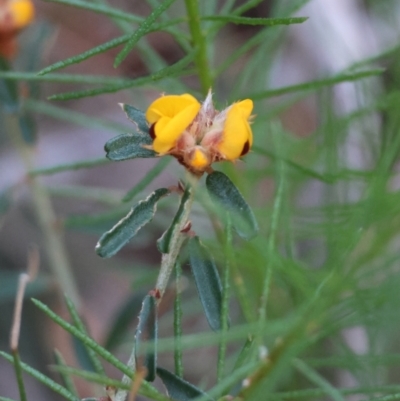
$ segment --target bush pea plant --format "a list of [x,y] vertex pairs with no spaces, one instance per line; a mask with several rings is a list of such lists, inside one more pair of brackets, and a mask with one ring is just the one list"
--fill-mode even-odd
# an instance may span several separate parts
[[[33,281],[39,263],[37,250],[29,253],[28,273],[20,276],[9,353],[1,351],[0,355],[14,366],[21,401],[32,399],[25,388],[24,373],[31,376],[68,401],[81,400],[73,378],[79,377],[91,384],[92,400],[117,401],[144,399],[160,401],[213,400],[239,401],[332,399],[341,401],[357,394],[362,399],[386,401],[400,399],[400,385],[390,379],[400,362],[396,341],[398,292],[398,232],[399,194],[393,182],[400,147],[398,110],[399,95],[396,89],[399,45],[352,65],[338,74],[271,90],[268,79],[290,24],[307,24],[307,17],[294,16],[308,0],[273,1],[269,18],[247,17],[262,1],[174,0],[148,0],[149,13],[143,16],[121,10],[102,1],[53,0],[61,8],[67,5],[104,15],[119,28],[121,35],[86,51],[40,69],[43,42],[49,27],[36,21],[36,41],[25,48],[18,48],[17,34],[33,20],[34,8],[29,0],[6,0],[0,4],[0,86],[2,130],[21,154],[27,176],[51,274],[63,291],[70,319],[66,320],[37,298],[29,301],[75,339],[75,353],[87,362],[78,367],[66,365],[63,354],[56,352],[56,369],[60,374],[60,382],[21,361],[18,342],[23,294],[28,282],[38,293],[47,286],[42,273]],[[130,245],[159,218],[160,212],[168,210],[169,220],[161,219],[163,233],[156,243],[160,261],[155,279],[143,293],[135,292],[110,323],[105,344],[94,341],[84,323],[80,298],[51,201],[52,190],[41,183],[40,176],[133,159],[155,158],[157,162],[142,180],[103,214],[65,217],[62,230],[78,226],[88,232],[102,228],[95,251],[99,257],[117,259],[116,253]],[[105,144],[105,154],[95,159],[35,169],[36,128],[33,116],[43,114],[89,127],[108,126],[114,135]],[[114,65],[118,69],[132,51],[137,51],[149,74],[134,78],[71,74],[61,70],[118,47]],[[95,104],[97,95],[122,92],[133,100],[119,104],[131,124],[131,132],[121,132],[121,127],[102,118],[96,119],[62,108],[56,101],[89,98]],[[306,138],[298,139],[279,122],[282,113],[308,96],[317,98],[318,125]],[[159,31],[173,38],[182,51],[182,57],[170,66],[150,45],[147,35]],[[216,354],[207,361],[208,377],[188,378],[185,353],[213,345]],[[345,147],[354,128],[361,132],[369,169],[353,169],[346,160]],[[233,25],[252,26],[252,35],[219,58],[218,35]],[[356,109],[344,114],[335,110],[333,86],[352,81],[358,97]],[[40,95],[41,82],[78,84],[78,90],[53,94],[45,102]],[[176,184],[147,191],[148,186],[167,168],[176,174]],[[364,353],[357,353],[345,337],[354,327],[362,332],[367,345]],[[204,315],[209,327],[188,335],[189,320]],[[81,199],[95,197],[84,188],[72,188],[67,195]],[[12,187],[2,193],[0,212],[7,213]],[[116,357],[115,349],[122,344],[128,349],[126,361]],[[340,380],[341,374],[351,375],[355,386],[346,388]],[[150,88],[160,94],[147,103],[142,100]],[[298,201],[303,193],[313,193],[312,203]],[[392,80],[382,80],[384,60]],[[137,322],[134,339],[129,334],[129,322]],[[269,196],[262,195],[269,182],[274,184]],[[170,327],[172,336],[164,336],[161,327]],[[381,124],[370,124],[371,118],[381,118]],[[163,366],[165,354],[174,362]],[[119,374],[108,374],[110,364]],[[108,196],[105,188],[98,198]],[[240,62],[240,70],[230,68]]]

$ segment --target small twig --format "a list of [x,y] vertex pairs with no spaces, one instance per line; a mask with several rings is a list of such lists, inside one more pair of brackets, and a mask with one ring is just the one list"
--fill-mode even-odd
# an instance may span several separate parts
[[23,301],[25,290],[27,284],[35,279],[39,268],[40,256],[37,247],[32,247],[28,254],[27,273],[20,274],[14,309],[13,322],[10,337],[10,348],[12,352],[17,351],[18,347],[21,319]]
[[147,369],[144,367],[142,367],[137,370],[137,375],[136,373],[135,379],[132,383],[131,388],[131,392],[130,390],[128,401],[135,401],[137,395],[142,383],[145,378],[147,374]]
[[39,268],[40,256],[37,247],[32,247],[28,254],[27,273],[20,274],[16,296],[13,319],[10,337],[10,347],[14,360],[14,367],[21,401],[25,401],[27,400],[25,387],[22,376],[22,369],[18,349],[19,338],[20,332],[23,302],[25,291],[27,284],[35,279]]

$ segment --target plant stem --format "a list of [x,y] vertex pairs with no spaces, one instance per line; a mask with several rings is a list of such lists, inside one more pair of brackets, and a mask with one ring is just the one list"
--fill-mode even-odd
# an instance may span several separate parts
[[195,58],[196,65],[203,95],[206,95],[212,86],[213,82],[207,55],[207,46],[206,39],[201,29],[200,18],[200,14],[198,0],[185,0],[186,9],[189,20],[189,28],[194,46],[197,47],[197,52]]
[[181,293],[181,283],[182,269],[178,261],[175,265],[176,289],[176,295],[174,305],[174,338],[175,344],[174,348],[175,370],[175,374],[180,377],[183,377],[182,349],[181,341],[182,333],[182,316]]
[[[70,298],[79,310],[80,304],[80,300],[67,255],[60,232],[57,228],[56,223],[56,217],[51,202],[50,198],[46,190],[40,183],[37,177],[30,177],[28,183],[32,192],[33,202],[35,210],[44,239],[44,247],[48,257],[50,267],[54,275],[57,279],[62,289]],[[34,166],[33,159],[34,153],[34,149],[25,142],[22,137],[17,116],[13,114],[6,115],[7,131],[12,141],[19,152],[23,161],[27,171],[33,170]]]
[[217,367],[217,379],[218,383],[223,379],[224,373],[225,359],[227,343],[226,335],[228,330],[229,318],[229,306],[230,284],[230,271],[231,265],[232,243],[232,228],[230,216],[227,214],[226,232],[225,247],[225,266],[223,280],[223,296],[221,310],[221,332],[222,336],[219,348]]
[[169,249],[170,249],[169,253],[163,254],[162,255],[160,271],[156,283],[156,288],[159,292],[159,296],[158,303],[160,303],[168,284],[169,278],[177,260],[181,247],[187,236],[182,232],[189,220],[188,220],[193,202],[195,190],[196,182],[192,182],[186,185],[192,185],[189,198],[185,204],[184,210],[174,228],[170,241]]
[[[186,234],[182,233],[182,229],[186,227],[194,197],[195,187],[197,183],[197,180],[190,176],[188,181],[191,181],[186,185],[191,185],[189,197],[184,205],[183,211],[175,225],[169,243],[169,253],[162,254],[161,265],[155,288],[158,293],[157,305],[159,305],[166,290],[170,276],[175,265],[176,265],[178,256],[182,245],[186,238]],[[135,347],[133,347],[127,366],[133,371],[135,371]],[[116,401],[124,401],[127,395],[127,391],[121,390],[117,394]],[[125,374],[122,380],[125,384],[131,384],[131,378],[129,375]]]
[[14,349],[16,350],[12,350],[13,359],[13,363],[16,375],[17,381],[20,397],[20,401],[27,401],[26,392],[22,375],[21,361],[20,360],[18,349]]

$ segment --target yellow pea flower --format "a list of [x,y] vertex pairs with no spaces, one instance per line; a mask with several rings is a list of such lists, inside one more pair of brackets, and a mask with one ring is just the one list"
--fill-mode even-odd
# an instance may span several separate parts
[[16,48],[16,36],[18,32],[29,24],[34,19],[34,7],[31,0],[2,0],[0,3],[0,55],[9,58],[15,54]]
[[158,99],[151,104],[146,113],[146,118],[153,128],[152,133],[154,137],[153,148],[157,153],[164,154],[170,151],[175,145],[182,132],[189,126],[199,112],[201,105],[194,97],[188,94],[184,94],[179,96],[174,95],[168,96],[164,96]]
[[217,111],[213,105],[211,91],[201,105],[193,96],[188,94],[163,96],[154,101],[149,107],[146,113],[146,118],[150,125],[150,134],[153,139],[152,149],[160,155],[167,154],[175,156],[177,160],[193,173],[201,175],[205,171],[209,170],[211,163],[224,160],[233,161],[246,154],[252,146],[253,136],[249,121],[253,107],[253,102],[248,99],[235,103],[222,111]]

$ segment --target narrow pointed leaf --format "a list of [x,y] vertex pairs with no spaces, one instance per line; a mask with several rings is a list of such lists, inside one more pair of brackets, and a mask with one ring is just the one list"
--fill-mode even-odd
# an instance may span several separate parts
[[130,121],[131,120],[136,125],[138,130],[142,132],[144,134],[149,134],[149,126],[145,117],[145,113],[143,111],[136,108],[130,105],[126,104],[121,104],[121,106]]
[[[73,336],[72,338],[76,354],[81,367],[87,370],[99,373],[104,375],[104,369],[102,365],[100,360],[95,352],[91,349],[83,344],[82,341]],[[82,317],[80,316],[78,311],[71,299],[65,296],[65,300],[69,313],[74,324],[83,334],[89,335],[85,324],[82,320]]]
[[256,235],[258,231],[258,225],[251,209],[237,188],[229,178],[224,173],[216,171],[207,176],[206,181],[206,186],[211,197],[220,207],[231,214],[232,222],[237,233],[244,239],[250,239]]
[[25,112],[20,112],[19,115],[19,124],[22,136],[22,137],[27,144],[31,145],[35,143],[37,135],[36,134],[36,126],[35,121],[32,115]]
[[92,372],[96,372],[96,369],[89,355],[89,352],[81,341],[75,337],[72,337],[72,342],[74,350],[74,352],[79,364],[84,370]]
[[[157,343],[158,322],[157,319],[157,303],[156,299],[153,295],[149,294],[144,299],[139,316],[139,321],[135,336],[135,350],[136,366],[144,366],[147,370],[147,375],[145,380],[150,381],[154,381],[156,373],[157,355],[156,347]],[[148,352],[145,356],[143,362],[141,361],[140,348],[141,342],[145,340],[152,341],[154,346],[152,351]]]
[[282,25],[299,24],[304,22],[309,18],[305,17],[300,17],[278,18],[256,18],[244,17],[232,15],[211,15],[202,17],[202,20],[220,21],[224,22],[228,22],[236,24],[251,25],[256,26],[254,25],[273,26]]
[[178,210],[170,226],[157,241],[157,246],[160,252],[165,254],[169,253],[170,243],[173,233],[177,226],[180,221],[182,215],[187,207],[187,203],[191,197],[191,189],[188,185],[181,199],[180,205]]
[[[5,111],[10,112],[16,112],[19,106],[18,95],[18,90],[16,82],[0,79],[0,103],[4,106]],[[6,71],[10,71],[10,66],[7,60],[0,56],[0,71],[2,72]]]
[[134,32],[127,43],[122,50],[117,56],[114,63],[114,67],[118,67],[131,51],[139,40],[151,30],[154,23],[158,17],[162,14],[173,4],[175,0],[165,0],[157,7],[153,11],[140,25],[138,29]]
[[200,389],[195,386],[172,373],[162,368],[158,367],[157,370],[157,374],[160,378],[165,386],[167,390],[168,396],[177,401],[187,401],[196,399],[198,397],[204,397],[204,399],[212,401],[213,399]]
[[[60,395],[64,398],[69,401],[79,401],[79,398],[78,398],[64,387],[60,385],[42,373],[26,364],[22,362],[21,365],[22,370],[37,380],[41,383]],[[0,356],[2,357],[12,364],[14,363],[12,356],[0,350]]]
[[78,394],[74,383],[69,374],[61,370],[66,367],[67,367],[66,363],[61,353],[57,350],[54,351],[54,352],[54,356],[58,368],[62,369],[57,371],[60,373],[61,379],[65,388],[74,395],[78,398]]
[[216,331],[221,329],[222,288],[220,278],[216,267],[214,261],[200,241],[197,236],[189,239],[189,257],[191,269],[195,280],[201,302],[208,322],[211,328]]
[[136,133],[130,134],[122,134],[111,139],[105,144],[106,157],[111,160],[115,161],[119,161],[136,158],[149,158],[156,157],[156,153],[152,150],[144,148],[144,146],[152,145],[152,138],[148,135]]
[[121,220],[110,230],[102,236],[96,246],[96,251],[99,256],[104,257],[110,257],[117,253],[118,251],[132,239],[143,226],[151,221],[156,211],[157,202],[163,197],[170,194],[169,190],[165,188],[155,190],[148,198],[137,203],[131,210],[126,217]]

